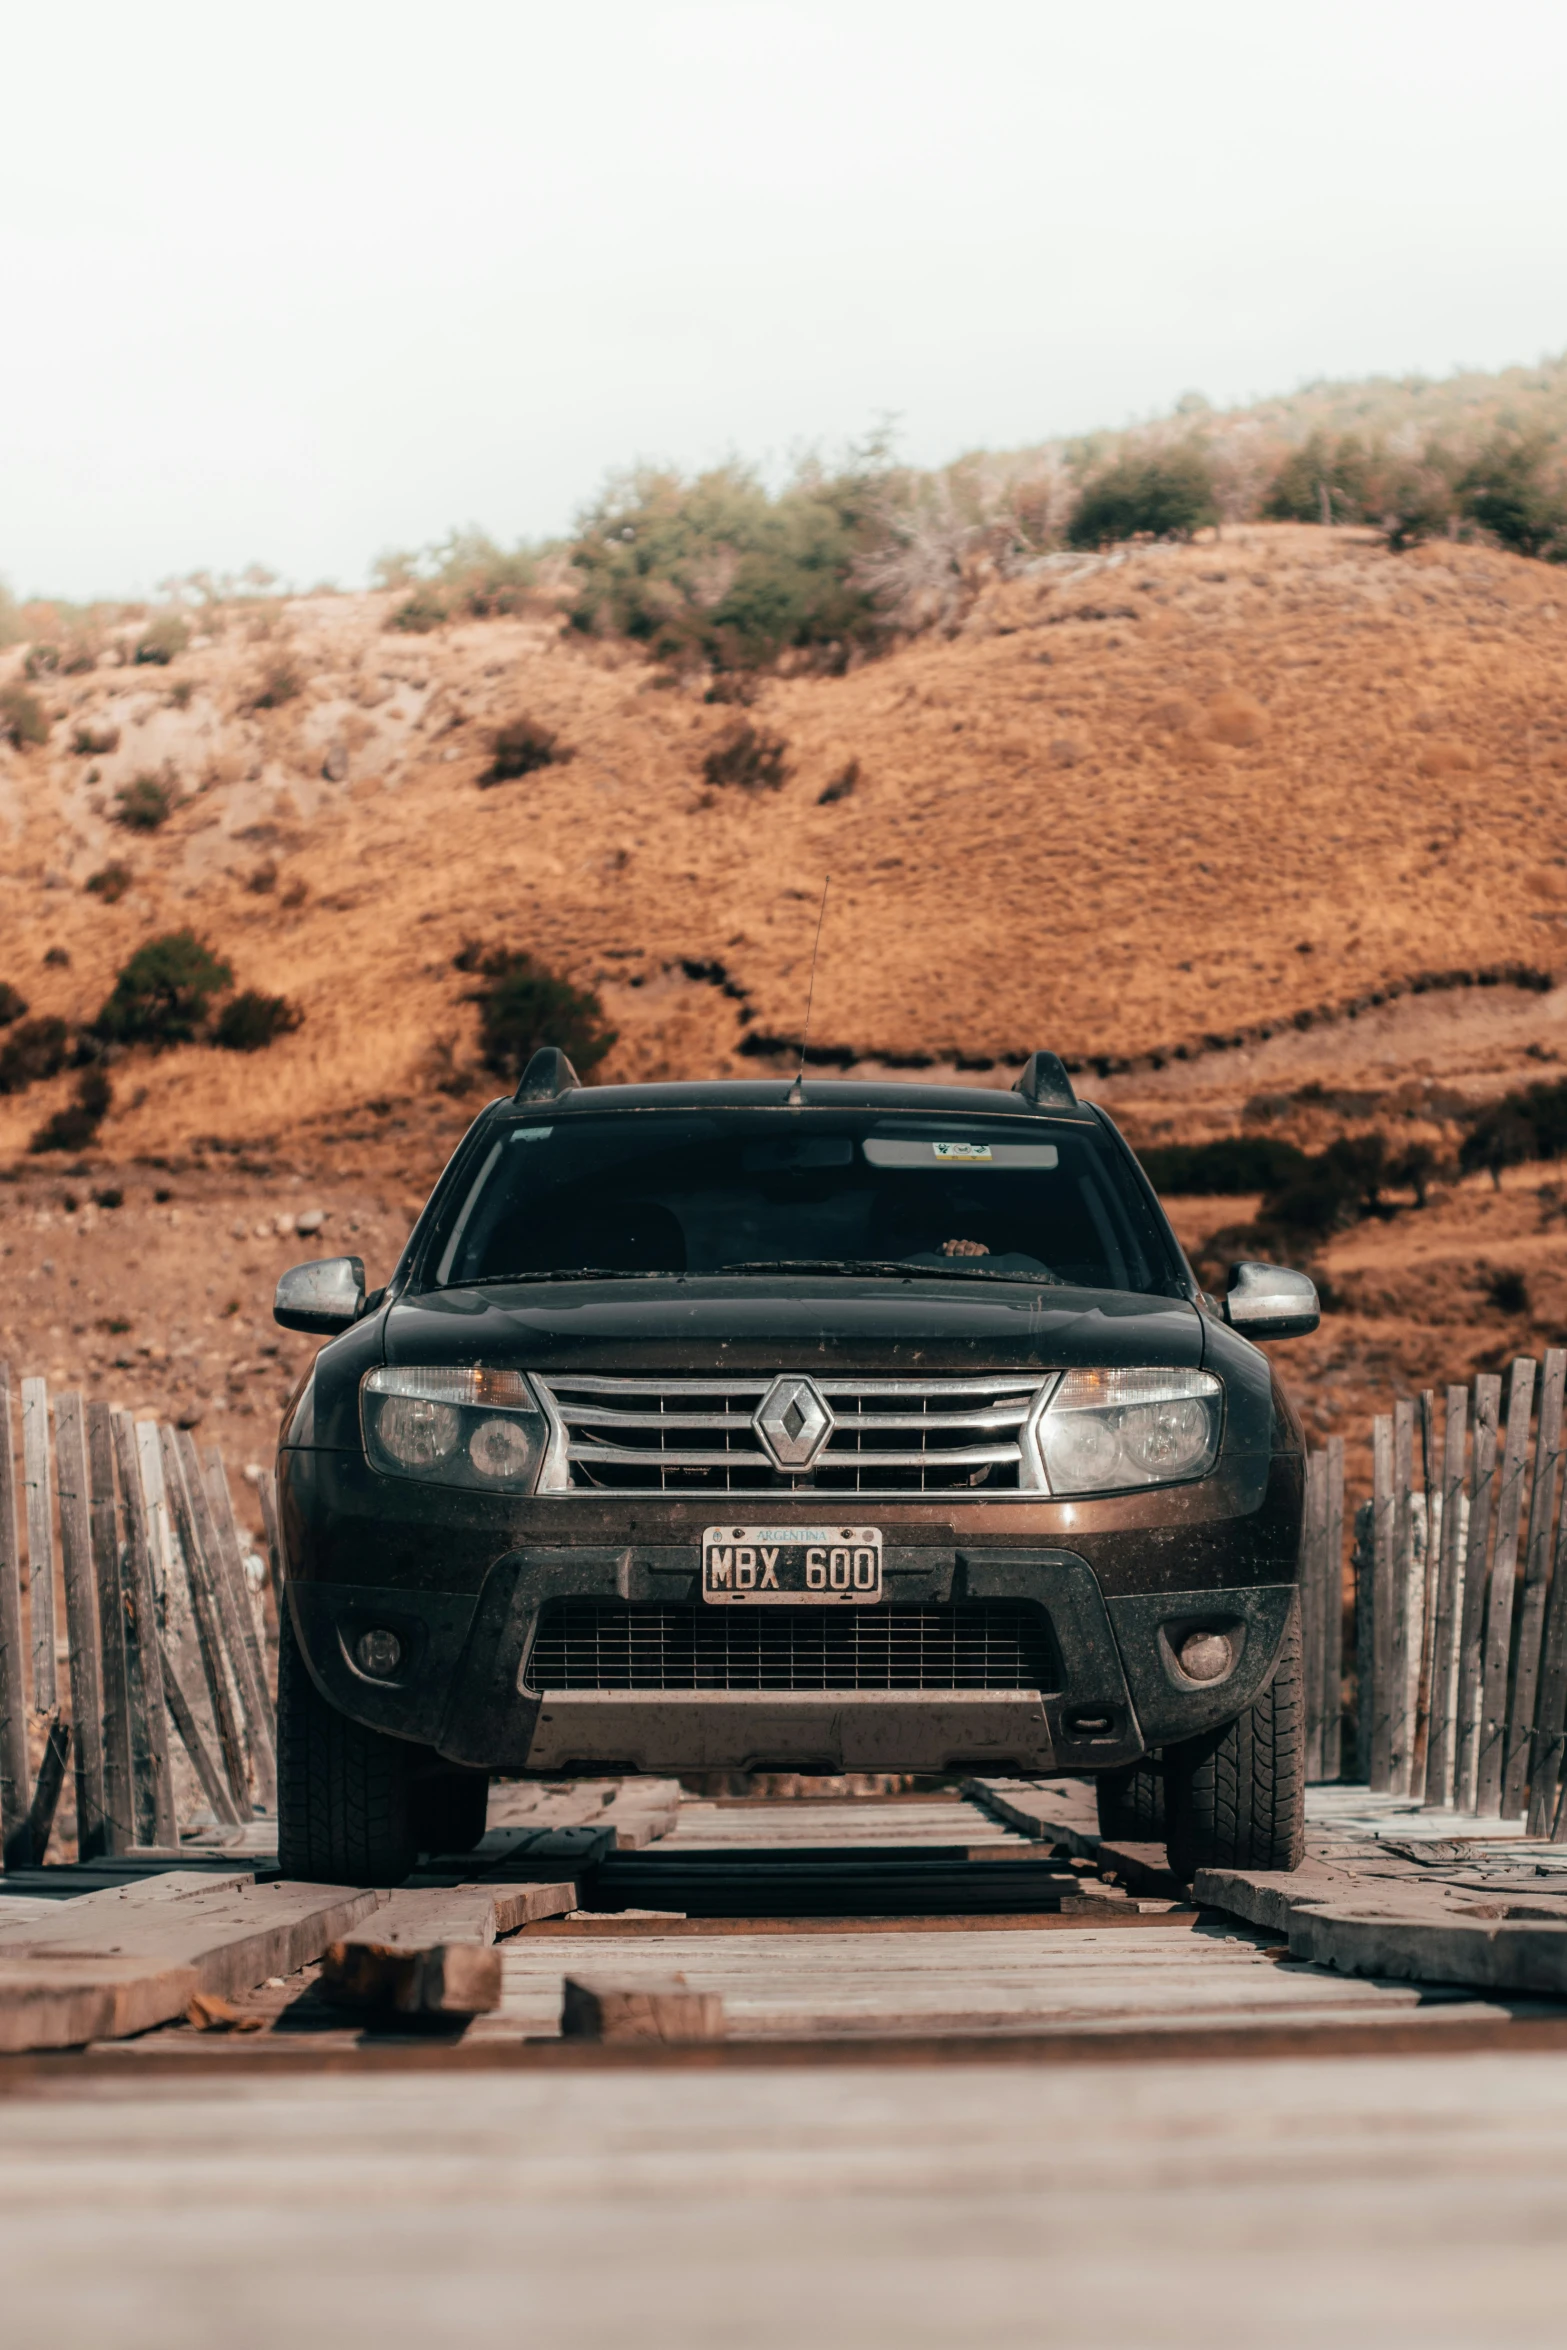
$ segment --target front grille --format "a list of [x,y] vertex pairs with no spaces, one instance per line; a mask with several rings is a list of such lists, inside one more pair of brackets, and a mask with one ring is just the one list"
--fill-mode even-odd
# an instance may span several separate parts
[[1030,1484],[1021,1435],[1042,1381],[1038,1372],[943,1378],[818,1377],[811,1382],[831,1416],[831,1429],[812,1464],[803,1470],[778,1466],[753,1422],[774,1384],[772,1377],[533,1376],[555,1426],[561,1484],[575,1490],[668,1493],[806,1492],[895,1495],[1005,1493]]
[[1060,1686],[1052,1637],[1045,1611],[1028,1602],[975,1602],[923,1607],[772,1606],[756,1609],[629,1605],[587,1598],[552,1600],[542,1609],[523,1684],[535,1692],[586,1690],[668,1691],[1047,1690]]

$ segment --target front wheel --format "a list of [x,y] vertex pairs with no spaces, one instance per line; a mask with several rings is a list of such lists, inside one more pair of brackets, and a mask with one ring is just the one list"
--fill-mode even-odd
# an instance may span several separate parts
[[428,1751],[354,1722],[327,1702],[317,1689],[300,1652],[286,1599],[280,1611],[278,1706],[279,1864],[284,1877],[319,1883],[360,1886],[395,1886],[411,1872],[418,1854],[416,1775]]
[[1304,1858],[1305,1753],[1301,1647],[1298,1615],[1292,1615],[1272,1683],[1251,1707],[1220,1730],[1164,1749],[1168,1857],[1172,1871],[1185,1880],[1206,1866],[1291,1872]]

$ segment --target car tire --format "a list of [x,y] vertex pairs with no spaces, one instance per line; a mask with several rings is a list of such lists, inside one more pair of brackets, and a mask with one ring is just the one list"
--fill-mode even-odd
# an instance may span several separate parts
[[413,1821],[420,1849],[430,1855],[458,1855],[472,1851],[486,1833],[489,1783],[488,1773],[443,1765],[416,1785]]
[[1161,1757],[1150,1754],[1136,1764],[1099,1774],[1096,1784],[1099,1833],[1104,1839],[1121,1842],[1164,1842],[1167,1828],[1164,1775]]
[[284,1877],[310,1882],[363,1886],[395,1886],[407,1876],[416,1862],[415,1775],[428,1750],[354,1723],[323,1698],[309,1675],[286,1602],[280,1612],[277,1762],[278,1766],[279,1864]]
[[1292,1872],[1304,1858],[1305,1753],[1301,1645],[1298,1614],[1292,1614],[1273,1679],[1253,1705],[1222,1729],[1164,1750],[1168,1856],[1172,1872],[1186,1881],[1200,1868],[1223,1867]]

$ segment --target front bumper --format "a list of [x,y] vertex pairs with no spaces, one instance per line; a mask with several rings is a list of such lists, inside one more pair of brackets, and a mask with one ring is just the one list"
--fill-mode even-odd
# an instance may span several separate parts
[[[1134,1761],[1147,1751],[1222,1725],[1256,1700],[1273,1673],[1295,1598],[1293,1582],[1106,1594],[1089,1561],[1067,1549],[888,1548],[885,1558],[888,1604],[939,1606],[974,1600],[1026,1600],[1045,1610],[1059,1664],[1054,1689],[535,1691],[528,1686],[528,1657],[541,1610],[551,1598],[598,1598],[631,1606],[696,1602],[697,1551],[682,1544],[643,1549],[527,1547],[498,1558],[475,1596],[350,1582],[290,1580],[288,1593],[300,1646],[322,1695],[365,1725],[433,1747],[450,1762],[496,1771],[556,1774],[727,1769],[1092,1772]],[[1190,1683],[1174,1657],[1181,1634],[1199,1625],[1229,1631],[1237,1653],[1233,1670],[1218,1684]],[[396,1681],[371,1680],[354,1662],[354,1642],[373,1625],[395,1630],[404,1652]]]

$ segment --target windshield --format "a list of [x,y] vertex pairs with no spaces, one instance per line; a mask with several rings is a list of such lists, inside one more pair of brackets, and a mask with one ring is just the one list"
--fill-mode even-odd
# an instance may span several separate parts
[[465,1186],[448,1201],[424,1255],[425,1287],[566,1275],[663,1277],[808,1272],[1040,1283],[1173,1295],[1186,1293],[1180,1265],[1159,1219],[1118,1150],[1098,1128],[1026,1118],[901,1115],[869,1111],[668,1111],[570,1115],[500,1128]]

